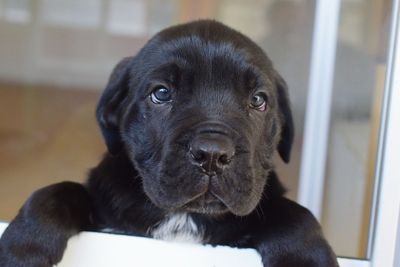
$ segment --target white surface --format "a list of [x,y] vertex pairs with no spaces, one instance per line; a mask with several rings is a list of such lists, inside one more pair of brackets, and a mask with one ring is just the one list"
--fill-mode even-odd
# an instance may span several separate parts
[[[220,246],[216,247],[177,243],[172,243],[151,239],[120,235],[84,232],[70,240],[62,261],[57,267],[87,267],[91,266],[102,267],[131,267],[135,266],[146,267],[156,267],[160,266],[167,267],[262,267],[261,259],[258,253],[252,249],[238,249]],[[0,222],[0,234],[4,231],[6,224]]]
[[371,263],[369,261],[363,260],[359,260],[343,258],[339,258],[339,263],[340,267],[371,267]]
[[301,165],[300,181],[298,195],[298,200],[300,204],[306,207],[319,219],[321,214],[322,196],[324,185],[324,178],[326,151],[328,135],[331,101],[332,82],[334,70],[337,39],[337,31],[340,9],[340,0],[320,0],[316,2],[316,9],[314,25],[314,29],[309,87],[304,134],[304,140]]
[[[255,250],[249,249],[237,249],[226,247],[215,247],[186,244],[167,243],[167,242],[150,239],[127,236],[85,232],[70,240],[62,262],[56,267],[87,267],[91,266],[102,267],[131,267],[135,266],[146,267],[156,267],[160,266],[169,267],[262,267],[261,258]],[[339,259],[339,263],[341,267],[370,267],[369,262],[363,261],[354,262],[353,260],[343,259]],[[6,223],[0,223],[0,236],[6,227]]]
[[5,223],[1,223],[0,221],[0,238],[2,234],[7,226],[7,224]]
[[[90,266],[103,267],[131,267],[135,266],[146,267],[156,267],[160,266],[169,267],[262,267],[261,258],[255,250],[251,249],[238,249],[221,246],[217,247],[172,243],[150,239],[119,235],[96,233],[84,232],[70,240],[62,262],[56,267],[86,267]],[[369,267],[368,262],[359,262],[357,266],[353,262],[346,259],[339,259],[340,267]],[[0,236],[6,227],[7,223],[0,223]]]

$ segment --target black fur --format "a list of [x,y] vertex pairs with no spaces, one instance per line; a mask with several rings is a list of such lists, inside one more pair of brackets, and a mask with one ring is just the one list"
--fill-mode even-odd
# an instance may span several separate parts
[[[154,36],[136,56],[126,58],[117,65],[99,102],[96,115],[107,146],[108,152],[98,166],[92,170],[85,185],[67,182],[49,186],[34,193],[11,223],[0,240],[0,267],[18,267],[51,266],[61,260],[68,238],[81,231],[111,228],[118,232],[149,237],[149,230],[170,214],[187,211],[204,234],[204,243],[255,248],[261,255],[265,267],[337,267],[336,257],[323,237],[319,225],[309,211],[284,197],[285,191],[273,170],[272,155],[276,149],[284,161],[289,162],[294,131],[286,83],[274,69],[269,59],[259,47],[245,36],[217,22],[205,20],[171,27]],[[232,144],[235,154],[212,174],[204,174],[204,166],[197,165],[190,156],[191,143],[199,136],[210,138]],[[157,105],[149,98],[153,90],[161,85],[172,90],[172,101]],[[262,93],[267,102],[266,109],[257,109],[249,104],[255,93]]]

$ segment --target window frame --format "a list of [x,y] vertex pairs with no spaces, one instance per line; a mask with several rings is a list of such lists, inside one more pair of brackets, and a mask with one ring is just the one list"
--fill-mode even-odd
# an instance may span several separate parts
[[[372,217],[368,248],[367,259],[361,259],[339,258],[340,267],[387,267],[394,266],[400,262],[400,164],[395,164],[400,158],[400,95],[400,22],[399,0],[392,0],[392,8],[388,54],[388,59],[381,118],[375,185],[372,209]],[[311,210],[317,218],[320,218],[325,178],[326,151],[329,126],[331,97],[337,38],[337,30],[341,0],[316,0],[316,8],[309,89],[304,136],[304,140],[299,191],[299,202]]]

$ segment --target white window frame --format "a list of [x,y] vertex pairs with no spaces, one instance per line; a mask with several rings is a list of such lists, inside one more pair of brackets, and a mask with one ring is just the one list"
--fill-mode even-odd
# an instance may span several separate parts
[[313,36],[311,66],[310,72],[309,85],[304,132],[304,137],[300,175],[300,179],[298,197],[298,202],[309,208],[316,218],[320,219],[324,181],[325,166],[331,105],[331,96],[335,63],[337,36],[337,32],[340,10],[340,0],[316,0],[316,4]]
[[[399,0],[392,0],[392,15],[388,54],[388,64],[385,81],[385,92],[381,119],[380,140],[378,152],[377,173],[372,211],[372,217],[367,259],[355,259],[339,258],[340,266],[345,267],[389,267],[400,266],[400,21]],[[310,209],[316,217],[320,219],[325,175],[326,152],[329,126],[333,71],[335,65],[336,39],[340,7],[340,0],[317,0],[314,31],[309,88],[305,128],[299,192],[299,202]]]

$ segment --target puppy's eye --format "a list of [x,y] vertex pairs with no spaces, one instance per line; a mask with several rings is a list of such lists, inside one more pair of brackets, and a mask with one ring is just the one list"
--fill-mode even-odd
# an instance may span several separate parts
[[150,96],[152,102],[156,104],[162,104],[171,101],[172,95],[171,90],[165,87],[159,86],[161,87],[156,87],[153,91]]
[[261,111],[265,111],[266,109],[267,100],[267,96],[263,93],[259,92],[259,93],[254,94],[250,102],[250,107],[257,110]]

